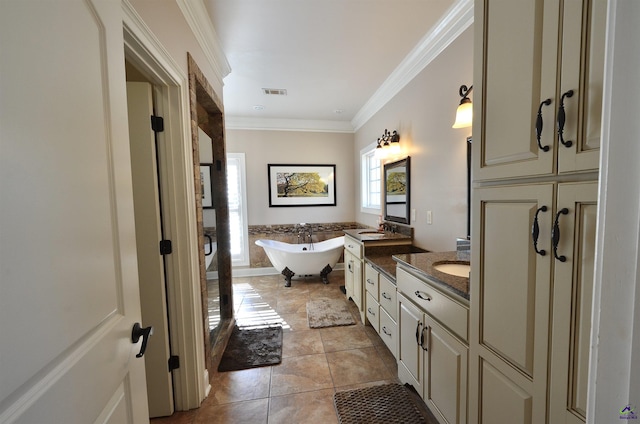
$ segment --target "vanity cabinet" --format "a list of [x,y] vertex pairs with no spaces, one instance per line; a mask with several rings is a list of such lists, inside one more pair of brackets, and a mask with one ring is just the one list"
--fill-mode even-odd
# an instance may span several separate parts
[[351,299],[357,306],[361,316],[361,320],[365,322],[364,303],[363,298],[364,294],[363,289],[363,271],[364,248],[363,244],[349,236],[345,236],[344,262],[345,264],[345,284],[346,296]]
[[396,358],[397,356],[397,324],[396,320],[397,312],[397,292],[396,287],[386,276],[379,272],[370,264],[366,262],[365,267],[366,315],[367,322],[376,330],[387,347]]
[[474,132],[473,144],[478,154],[474,155],[474,180],[516,178],[523,175],[552,175],[597,170],[599,163],[605,32],[607,2],[598,0],[546,0],[530,1],[480,0],[475,2],[475,49],[478,60],[474,77],[474,106],[475,126],[481,129],[481,135]]
[[398,267],[397,272],[397,307],[399,332],[398,353],[398,376],[401,382],[411,384],[423,399],[440,423],[467,423],[467,399],[468,347],[465,339],[459,335],[466,334],[468,314],[467,306],[436,288],[430,283],[428,278],[421,278]]

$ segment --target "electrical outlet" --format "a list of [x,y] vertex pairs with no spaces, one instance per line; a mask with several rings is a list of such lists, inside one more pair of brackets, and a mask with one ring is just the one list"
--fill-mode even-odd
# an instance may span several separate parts
[[428,225],[432,225],[432,211],[428,210],[426,213],[426,220]]
[[411,209],[411,221],[414,222],[416,221],[416,209]]

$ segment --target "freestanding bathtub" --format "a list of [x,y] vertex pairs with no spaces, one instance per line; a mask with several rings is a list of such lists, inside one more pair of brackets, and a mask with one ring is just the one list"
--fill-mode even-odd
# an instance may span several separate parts
[[291,286],[291,278],[295,275],[305,275],[320,274],[324,283],[328,285],[328,274],[332,271],[341,255],[344,245],[344,236],[338,237],[319,242],[300,244],[291,244],[274,240],[262,239],[256,241],[255,244],[263,248],[272,264],[276,269],[284,275],[286,288]]

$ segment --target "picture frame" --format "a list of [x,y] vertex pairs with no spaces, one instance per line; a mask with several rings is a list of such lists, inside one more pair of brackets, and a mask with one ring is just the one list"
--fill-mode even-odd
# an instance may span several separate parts
[[268,179],[269,207],[297,207],[320,206],[336,206],[336,181],[335,176],[336,168],[335,164],[268,164]]
[[200,164],[200,174],[201,184],[202,194],[201,192],[202,200],[202,209],[213,209],[214,207],[212,192],[212,171],[213,167],[212,164]]

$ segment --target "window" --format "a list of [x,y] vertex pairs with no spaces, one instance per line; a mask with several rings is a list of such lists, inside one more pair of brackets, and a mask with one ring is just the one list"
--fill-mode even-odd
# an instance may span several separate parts
[[380,159],[375,156],[375,143],[361,150],[361,211],[365,213],[379,214],[381,210],[381,166]]
[[228,199],[230,230],[230,237],[232,266],[245,266],[249,264],[248,228],[247,215],[246,186],[245,153],[227,153],[227,177]]

